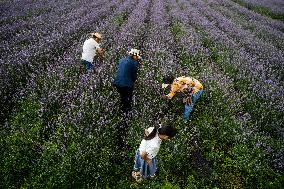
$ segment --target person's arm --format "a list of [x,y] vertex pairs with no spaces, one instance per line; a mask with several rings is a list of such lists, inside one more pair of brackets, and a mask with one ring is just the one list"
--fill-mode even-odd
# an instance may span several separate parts
[[100,48],[97,48],[96,51],[100,59],[104,59],[104,49]]
[[194,79],[194,85],[192,87],[193,93],[199,92],[198,91],[203,89],[203,86],[198,80]]
[[175,96],[176,92],[178,89],[178,87],[176,86],[178,86],[176,82],[175,82],[171,85],[171,89],[169,94],[165,95],[162,96],[163,99],[171,99]]
[[134,82],[137,80],[137,79],[138,65],[136,65],[132,64],[131,75],[133,83]]
[[96,51],[96,55],[101,59],[105,58],[104,57],[104,49],[100,47],[100,43],[97,43],[95,40],[94,45],[94,50]]
[[169,94],[167,95],[168,99],[171,99],[175,96],[176,92],[175,90],[171,90]]
[[146,138],[149,134],[149,133],[148,129],[145,129],[144,131],[144,135]]
[[147,162],[149,164],[151,164],[152,160],[153,159],[148,158],[148,153],[146,151],[142,151],[144,152],[141,152],[141,158]]

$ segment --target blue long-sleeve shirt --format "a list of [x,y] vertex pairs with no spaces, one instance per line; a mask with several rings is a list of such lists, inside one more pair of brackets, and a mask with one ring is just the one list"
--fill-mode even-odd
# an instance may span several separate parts
[[131,56],[130,56],[126,58],[122,58],[119,62],[117,69],[116,77],[115,78],[113,84],[120,87],[133,87],[135,82],[137,78],[137,75],[139,62],[134,60]]

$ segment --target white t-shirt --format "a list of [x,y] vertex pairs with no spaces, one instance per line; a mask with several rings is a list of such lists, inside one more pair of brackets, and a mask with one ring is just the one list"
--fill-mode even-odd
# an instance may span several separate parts
[[85,60],[89,62],[93,62],[94,57],[96,54],[96,50],[101,47],[99,45],[93,38],[90,38],[88,39],[84,42],[82,55],[81,59]]
[[[157,154],[160,148],[161,143],[162,141],[159,137],[157,132],[155,137],[153,139],[149,140],[147,140],[143,139],[141,143],[139,148],[140,154],[140,156],[142,152],[145,151],[147,152],[148,156],[149,159],[153,159]],[[151,127],[146,130],[150,133],[149,134],[153,131],[154,127]]]

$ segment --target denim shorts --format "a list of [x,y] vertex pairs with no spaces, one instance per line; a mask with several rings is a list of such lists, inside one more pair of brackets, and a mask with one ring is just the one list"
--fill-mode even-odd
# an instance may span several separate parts
[[87,70],[89,70],[93,69],[94,66],[93,65],[91,62],[81,59],[81,64],[84,65]]
[[140,153],[139,148],[136,152],[135,157],[134,163],[135,161],[134,167],[134,171],[140,171],[141,176],[145,179],[149,176],[151,178],[153,178],[154,177],[157,170],[157,161],[156,157],[153,158],[151,164],[148,164],[140,155]]

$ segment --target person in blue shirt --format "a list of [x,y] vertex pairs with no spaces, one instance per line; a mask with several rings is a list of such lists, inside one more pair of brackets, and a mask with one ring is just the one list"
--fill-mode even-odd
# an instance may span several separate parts
[[141,59],[140,55],[140,51],[136,49],[131,49],[127,58],[124,58],[120,59],[117,69],[116,75],[113,84],[116,87],[121,99],[121,109],[124,114],[124,115],[128,116],[128,114],[131,110],[132,97],[133,95],[134,84],[137,78],[137,75],[139,63]]

